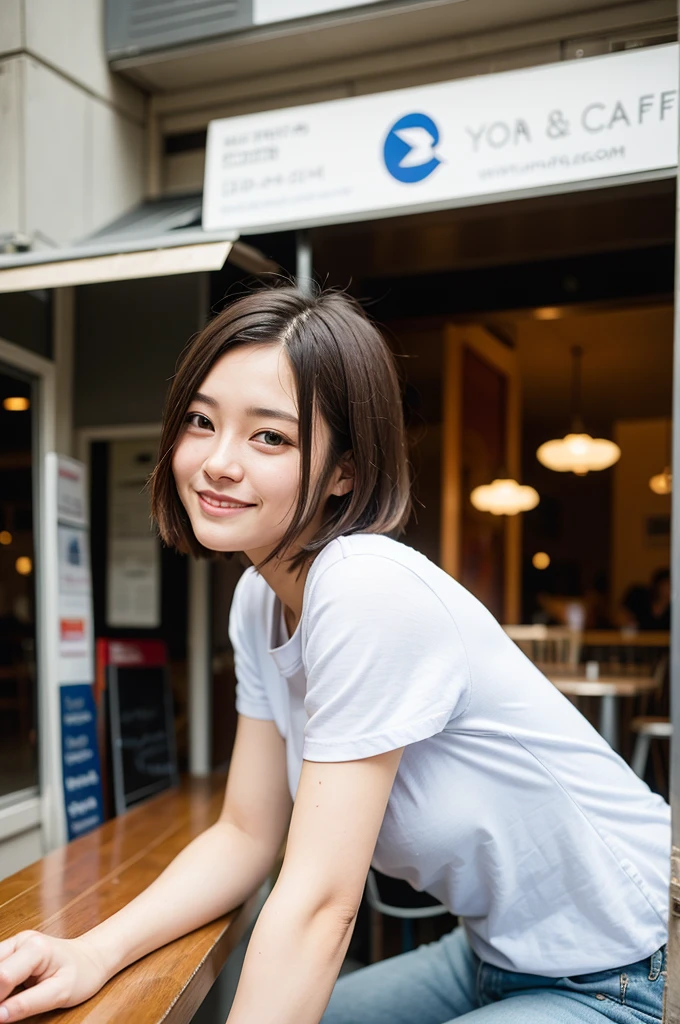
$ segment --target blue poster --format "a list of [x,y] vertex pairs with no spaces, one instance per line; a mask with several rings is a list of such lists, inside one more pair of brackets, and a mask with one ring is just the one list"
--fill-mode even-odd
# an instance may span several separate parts
[[103,823],[103,806],[100,761],[96,728],[96,711],[91,684],[86,683],[60,685],[63,784],[68,836],[69,841],[92,830]]

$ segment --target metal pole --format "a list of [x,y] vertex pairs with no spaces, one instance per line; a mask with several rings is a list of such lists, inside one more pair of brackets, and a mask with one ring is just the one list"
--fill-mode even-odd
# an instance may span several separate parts
[[617,698],[612,694],[605,694],[601,697],[600,718],[600,731],[602,736],[609,744],[613,750],[618,750],[619,743],[618,736],[618,705]]
[[[211,565],[206,559],[195,559],[189,556],[188,573],[188,618],[187,627],[188,665],[188,711],[189,725],[188,750],[189,774],[198,777],[208,776],[211,770],[212,748],[212,635]],[[198,330],[202,329],[209,314],[210,304],[210,279],[208,274],[202,274],[198,282],[198,305],[197,314]]]
[[198,777],[208,776],[211,769],[211,654],[210,631],[210,563],[205,559],[189,559],[188,613],[188,650],[189,774]]
[[[675,737],[680,737],[680,501],[676,500],[678,483],[680,479],[680,271],[677,255],[680,250],[680,223],[678,199],[680,195],[680,188],[676,188],[676,267],[673,380],[673,437],[672,470],[675,487],[672,497],[671,568],[672,601],[671,610],[670,681],[671,718]],[[669,909],[669,941],[664,1013],[664,1024],[680,1024],[680,742],[671,741],[670,793],[672,828],[671,874]]]
[[312,253],[311,236],[309,230],[298,230],[296,233],[296,276],[298,288],[307,296],[311,293],[313,281]]

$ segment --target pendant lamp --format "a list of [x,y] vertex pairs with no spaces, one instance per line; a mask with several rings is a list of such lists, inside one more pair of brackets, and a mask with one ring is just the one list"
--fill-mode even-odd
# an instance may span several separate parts
[[655,494],[662,495],[668,495],[672,493],[672,475],[670,467],[671,438],[672,422],[670,419],[668,423],[666,442],[666,466],[662,472],[651,477],[649,481],[649,487]]
[[612,441],[600,438],[594,438],[585,432],[581,412],[581,360],[583,351],[581,347],[575,346],[571,348],[572,360],[572,430],[564,438],[547,441],[539,447],[536,454],[539,461],[549,469],[559,472],[572,472],[577,475],[585,475],[589,472],[603,470],[617,462],[621,454],[620,448]]
[[473,489],[470,496],[470,500],[474,507],[481,511],[487,511],[497,515],[513,515],[532,509],[538,505],[540,499],[537,491],[532,487],[520,484],[512,478],[497,478],[491,484],[479,486]]
[[652,476],[649,481],[649,487],[655,494],[662,495],[668,495],[672,493],[672,476],[670,467],[666,466],[662,473]]

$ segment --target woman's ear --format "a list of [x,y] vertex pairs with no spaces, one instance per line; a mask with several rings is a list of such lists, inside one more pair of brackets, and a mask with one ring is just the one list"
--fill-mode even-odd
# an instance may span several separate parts
[[329,492],[329,496],[343,496],[352,491],[354,486],[354,476],[355,478],[353,452],[347,452],[339,461],[335,469],[331,482],[331,486]]

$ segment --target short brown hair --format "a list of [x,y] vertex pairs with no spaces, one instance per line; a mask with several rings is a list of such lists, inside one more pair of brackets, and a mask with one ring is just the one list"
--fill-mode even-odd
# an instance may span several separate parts
[[[172,451],[183,431],[189,405],[215,363],[229,350],[244,345],[280,342],[288,355],[296,382],[301,460],[299,497],[290,525],[274,551],[266,559],[282,556],[313,519],[334,469],[342,458],[352,457],[355,477],[352,492],[329,500],[322,528],[290,563],[294,569],[340,535],[362,532],[398,535],[404,528],[411,509],[410,486],[400,389],[393,355],[377,328],[367,318],[358,303],[342,292],[328,291],[308,295],[290,286],[262,289],[235,300],[209,322],[183,351],[166,401],[158,461],[151,480],[152,512],[164,542],[182,552],[205,557],[215,554],[198,542],[178,496],[171,465]],[[311,489],[311,451],[314,409],[329,427],[330,441],[327,459],[315,487]]]

